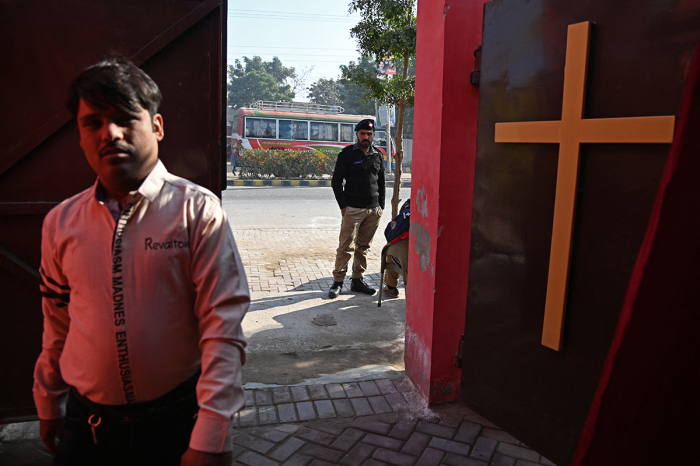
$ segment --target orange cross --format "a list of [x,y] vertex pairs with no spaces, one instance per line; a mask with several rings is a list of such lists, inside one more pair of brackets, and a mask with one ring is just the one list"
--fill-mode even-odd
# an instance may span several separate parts
[[590,21],[569,25],[568,31],[561,121],[545,121],[506,123],[495,123],[495,143],[556,143],[560,144],[548,282],[542,340],[543,345],[558,351],[561,345],[569,270],[580,148],[581,143],[671,143],[673,139],[675,116],[590,119],[583,119],[586,77],[589,43]]

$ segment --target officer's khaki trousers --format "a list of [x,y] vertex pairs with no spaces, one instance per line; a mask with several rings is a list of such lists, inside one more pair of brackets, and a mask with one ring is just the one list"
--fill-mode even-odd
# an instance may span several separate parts
[[380,221],[383,210],[379,207],[368,209],[347,207],[346,212],[342,219],[337,252],[333,273],[334,281],[342,282],[347,272],[349,260],[353,256],[352,278],[362,278],[367,266],[366,256]]

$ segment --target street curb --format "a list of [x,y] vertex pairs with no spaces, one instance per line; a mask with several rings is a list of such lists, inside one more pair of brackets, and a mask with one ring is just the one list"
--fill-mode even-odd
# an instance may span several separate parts
[[[238,179],[234,180],[228,179],[227,186],[283,186],[287,187],[292,186],[331,187],[331,180],[242,180]],[[405,188],[410,188],[412,182],[408,181],[402,181],[401,186]],[[386,185],[388,187],[393,187],[395,182],[387,180]]]

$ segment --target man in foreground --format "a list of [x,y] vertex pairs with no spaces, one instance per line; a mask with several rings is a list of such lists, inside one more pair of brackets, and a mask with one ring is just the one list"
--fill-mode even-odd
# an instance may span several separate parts
[[332,179],[332,186],[336,200],[341,210],[342,218],[339,241],[333,273],[334,282],[329,291],[329,298],[336,298],[341,292],[344,278],[347,272],[349,259],[353,257],[351,290],[371,295],[377,291],[368,286],[363,277],[367,264],[366,256],[381,218],[385,201],[385,176],[382,155],[373,145],[374,131],[374,120],[366,119],[359,122],[355,127],[357,142],[344,148],[339,154]]
[[[129,62],[111,59],[86,68],[70,87],[69,106],[77,118],[81,146],[98,179],[94,185],[60,204],[48,214],[43,224],[41,269],[44,321],[43,350],[35,367],[34,397],[40,419],[41,436],[58,465],[160,465],[231,464],[231,423],[234,414],[245,405],[240,373],[246,342],[240,325],[250,300],[244,269],[219,199],[208,190],[169,173],[158,158],[158,142],[164,138],[163,118],[157,111],[162,95],[149,76]],[[65,417],[61,419],[60,400],[68,394]]]

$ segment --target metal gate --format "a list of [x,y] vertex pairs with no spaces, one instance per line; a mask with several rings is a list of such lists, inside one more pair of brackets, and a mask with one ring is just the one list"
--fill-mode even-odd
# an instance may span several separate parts
[[3,64],[0,74],[0,119],[0,294],[3,298],[0,310],[0,422],[27,419],[35,415],[31,391],[33,366],[41,350],[42,320],[39,275],[41,224],[46,213],[61,201],[91,185],[95,178],[80,149],[74,120],[64,106],[68,84],[83,68],[114,52],[124,55],[143,67],[159,86],[163,95],[161,110],[165,123],[166,137],[160,145],[160,157],[170,172],[189,179],[218,193],[225,188],[224,126],[225,76],[225,39],[227,8],[226,0],[130,0],[114,1],[39,0],[30,2],[0,2],[0,60]]
[[570,464],[615,330],[632,268],[642,243],[669,147],[665,144],[582,144],[581,148],[562,347],[558,352],[542,345],[559,151],[558,143],[495,143],[495,124],[504,122],[561,121],[568,26],[590,20],[591,24],[583,118],[615,118],[677,114],[693,50],[700,35],[700,1],[654,0],[589,1],[565,0],[495,0],[485,5],[481,68],[480,101],[471,250],[461,397],[465,404],[558,464]]

